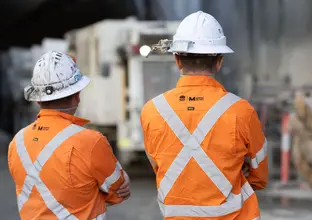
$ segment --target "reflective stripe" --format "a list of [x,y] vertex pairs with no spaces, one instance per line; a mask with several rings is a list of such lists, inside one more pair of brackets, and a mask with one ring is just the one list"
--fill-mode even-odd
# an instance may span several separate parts
[[246,182],[241,188],[241,196],[242,194],[243,201],[245,201],[249,198],[254,194],[254,191],[249,183],[250,182]]
[[260,163],[266,158],[268,150],[267,147],[268,149],[267,143],[267,139],[265,139],[264,142],[263,146],[261,148],[256,154],[256,156],[252,159],[251,160],[248,156],[246,159],[251,165],[251,166],[253,169],[257,169],[258,168]]
[[72,124],[67,127],[56,135],[44,148],[40,153],[34,164],[32,162],[26,149],[24,142],[24,129],[18,132],[16,136],[16,144],[17,152],[26,171],[27,175],[23,185],[22,192],[17,196],[19,212],[29,198],[29,197],[34,186],[37,188],[42,198],[49,209],[60,219],[78,219],[74,216],[64,207],[57,201],[43,182],[40,177],[39,174],[47,160],[48,160],[56,149],[66,140],[73,135],[83,130],[85,128]]
[[107,216],[106,212],[102,214],[97,216],[97,217],[92,220],[107,220]]
[[254,192],[249,183],[247,181],[241,188],[241,193],[237,195],[231,193],[226,202],[218,206],[203,206],[181,205],[166,205],[161,202],[159,204],[161,211],[164,217],[184,216],[189,217],[217,217],[227,215],[233,212],[237,211],[242,208],[242,200],[244,201],[248,199]]
[[119,161],[117,161],[117,165],[121,171],[123,169]]
[[257,152],[256,157],[251,160],[251,164],[252,168],[256,169],[257,167],[258,169],[259,164],[264,160],[267,155],[267,140],[265,139],[264,143],[261,149]]
[[121,176],[121,166],[119,162],[117,160],[116,166],[114,171],[110,176],[106,178],[104,182],[101,186],[100,189],[107,193],[109,192],[109,188],[116,182],[118,181],[118,180]]
[[[153,103],[160,114],[184,146],[181,150],[168,169],[160,183],[158,191],[158,195],[159,205],[164,217],[175,216],[204,217],[216,217],[226,215],[242,208],[243,201],[249,198],[254,192],[247,181],[241,188],[241,193],[237,195],[232,194],[232,185],[228,180],[204,151],[200,145],[203,141],[210,130],[221,116],[235,103],[240,100],[240,98],[230,93],[228,93],[219,100],[206,114],[198,125],[193,134],[191,134],[177,115],[168,103],[163,95],[161,95],[153,99]],[[226,202],[224,204],[217,206],[203,206],[181,205],[165,205],[164,201],[167,195],[172,188],[175,182],[192,157],[199,165],[202,169],[218,188],[226,198]]]
[[259,217],[257,217],[252,220],[261,220],[261,218]]

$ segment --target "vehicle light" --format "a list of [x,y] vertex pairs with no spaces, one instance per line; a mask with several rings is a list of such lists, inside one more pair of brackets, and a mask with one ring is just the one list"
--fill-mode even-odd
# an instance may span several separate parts
[[148,55],[149,55],[151,51],[151,47],[147,46],[148,45],[145,45],[141,46],[139,51],[141,55],[141,56],[148,57]]

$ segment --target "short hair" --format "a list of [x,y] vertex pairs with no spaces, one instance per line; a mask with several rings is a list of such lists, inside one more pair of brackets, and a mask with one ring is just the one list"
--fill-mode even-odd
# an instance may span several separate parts
[[221,54],[219,54],[215,56],[203,55],[196,56],[192,55],[190,56],[178,55],[180,59],[183,69],[183,71],[188,72],[208,71],[212,73],[215,73],[216,71],[216,65],[218,61],[221,56]]
[[65,103],[70,101],[77,93],[73,94],[69,96],[59,99],[48,101],[40,102],[40,104],[42,107],[51,106],[57,106],[57,105]]

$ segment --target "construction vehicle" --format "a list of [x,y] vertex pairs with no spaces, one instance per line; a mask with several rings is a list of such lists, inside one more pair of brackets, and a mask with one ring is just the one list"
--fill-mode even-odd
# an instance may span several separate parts
[[144,56],[144,49],[156,43],[161,39],[169,39],[174,35],[175,31],[179,24],[179,21],[139,21],[132,18],[122,20],[105,20],[86,27],[68,32],[65,37],[69,45],[69,53],[71,53],[77,58],[77,62],[83,74],[89,75],[91,79],[91,84],[81,93],[81,101],[77,115],[91,120],[90,127],[99,131],[106,135],[112,146],[115,153],[122,164],[126,165],[135,160],[139,160],[141,155],[145,155],[143,135],[141,131],[140,117],[141,109],[148,100],[174,87],[179,77],[179,73],[175,66],[175,61],[173,56],[169,54],[151,54],[147,60]]

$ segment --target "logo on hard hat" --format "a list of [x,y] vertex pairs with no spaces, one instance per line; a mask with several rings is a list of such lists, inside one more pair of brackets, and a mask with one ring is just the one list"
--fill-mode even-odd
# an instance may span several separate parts
[[82,77],[82,74],[79,72],[77,72],[74,77],[75,81],[76,82],[80,81]]

